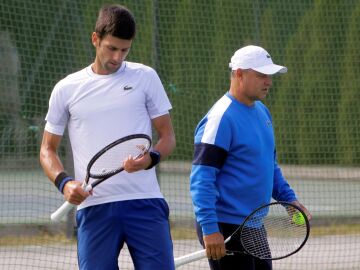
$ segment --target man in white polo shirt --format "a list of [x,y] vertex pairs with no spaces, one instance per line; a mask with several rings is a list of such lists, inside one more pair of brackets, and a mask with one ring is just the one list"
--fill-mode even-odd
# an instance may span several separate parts
[[[136,269],[159,269],[170,270],[174,268],[173,251],[168,220],[169,210],[158,185],[154,166],[173,151],[175,144],[175,137],[169,113],[171,105],[157,73],[150,67],[141,64],[124,61],[130,50],[136,29],[135,21],[129,9],[119,5],[103,6],[100,11],[92,37],[92,42],[96,50],[95,62],[85,68],[62,79],[55,85],[50,98],[44,134],[40,152],[40,161],[45,173],[69,202],[78,205],[76,217],[78,228],[78,256],[80,269],[118,269],[118,256],[125,242],[129,249]],[[80,185],[85,177],[87,164],[94,154],[112,141],[131,134],[142,133],[152,136],[152,125],[158,136],[158,140],[151,151],[138,160],[129,159],[124,163],[126,171],[114,176],[98,186],[90,193],[83,190]],[[75,174],[73,178],[67,174],[57,152],[66,126],[70,137],[74,161]]]

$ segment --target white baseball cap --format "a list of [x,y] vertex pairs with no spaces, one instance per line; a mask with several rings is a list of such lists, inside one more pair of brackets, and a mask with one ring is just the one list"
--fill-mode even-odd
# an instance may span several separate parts
[[238,49],[231,58],[231,63],[230,61],[229,66],[232,70],[243,69],[251,69],[263,74],[272,75],[278,73],[286,73],[287,69],[286,67],[274,64],[269,53],[262,47],[251,45]]

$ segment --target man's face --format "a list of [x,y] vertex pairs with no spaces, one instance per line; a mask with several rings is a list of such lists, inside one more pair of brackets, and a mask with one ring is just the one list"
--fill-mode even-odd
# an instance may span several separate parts
[[98,74],[105,75],[111,74],[117,71],[121,66],[123,62],[127,56],[130,50],[132,44],[132,40],[128,40],[122,39],[109,35],[107,35],[101,39],[98,36],[94,31],[92,38],[92,42],[96,49],[96,54],[95,65],[93,66],[94,72]]
[[266,97],[269,92],[270,88],[272,84],[272,79],[270,75],[263,74],[250,69],[248,70],[244,70],[242,75],[243,91],[244,96],[250,101],[261,100],[262,100]]

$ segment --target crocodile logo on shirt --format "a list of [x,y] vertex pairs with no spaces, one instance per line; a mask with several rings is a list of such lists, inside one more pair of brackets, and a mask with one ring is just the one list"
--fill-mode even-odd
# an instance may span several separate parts
[[133,89],[133,87],[128,85],[125,85],[123,88],[123,90],[129,90]]

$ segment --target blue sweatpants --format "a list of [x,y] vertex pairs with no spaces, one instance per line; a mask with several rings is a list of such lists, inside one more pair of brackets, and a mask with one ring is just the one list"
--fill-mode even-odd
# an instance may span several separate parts
[[109,203],[88,207],[77,211],[76,217],[78,228],[77,232],[78,240],[78,258],[80,270],[114,270],[119,269],[118,264],[118,257],[124,244],[126,242],[136,270],[170,270],[174,269],[173,247],[171,238],[168,218],[169,216],[169,209],[165,199],[139,199]]

